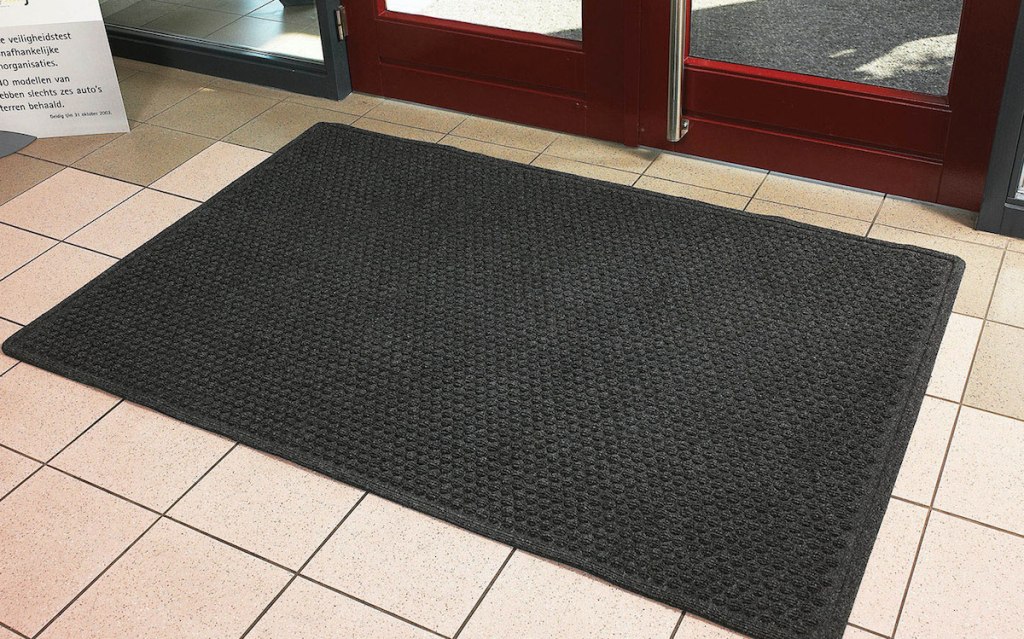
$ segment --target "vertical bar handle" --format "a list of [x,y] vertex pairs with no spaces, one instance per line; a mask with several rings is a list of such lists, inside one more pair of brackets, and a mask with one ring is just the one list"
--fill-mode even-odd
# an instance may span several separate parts
[[685,48],[685,40],[687,28],[687,0],[670,0],[669,66],[668,89],[668,112],[667,139],[671,142],[679,142],[688,130],[688,121],[682,118],[682,100]]

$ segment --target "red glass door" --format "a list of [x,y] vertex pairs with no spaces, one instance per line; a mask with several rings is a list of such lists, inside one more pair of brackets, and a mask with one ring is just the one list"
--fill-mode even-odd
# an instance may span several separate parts
[[[980,203],[1018,7],[1020,0],[642,0],[639,69],[641,144],[978,210]],[[667,140],[669,91],[671,10],[673,2],[681,2],[684,24],[681,111],[690,128],[678,143]]]
[[353,89],[576,134],[623,140],[624,18],[627,0],[520,0],[514,3],[491,0],[344,0],[349,26],[348,47]]
[[[1020,0],[516,0],[344,0],[349,24],[348,51],[355,90],[634,145],[641,144],[972,209],[979,207]],[[670,58],[682,63],[681,89],[675,94],[689,131],[677,143],[667,140]],[[677,32],[682,46],[672,52],[672,3],[686,20]]]

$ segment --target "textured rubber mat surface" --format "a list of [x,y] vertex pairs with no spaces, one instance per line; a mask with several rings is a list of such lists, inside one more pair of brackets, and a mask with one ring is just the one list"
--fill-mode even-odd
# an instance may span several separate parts
[[610,581],[758,638],[840,638],[921,402],[964,265],[957,258],[921,249],[897,246],[339,126],[321,123],[6,342],[6,353],[283,457],[504,542],[581,568]]

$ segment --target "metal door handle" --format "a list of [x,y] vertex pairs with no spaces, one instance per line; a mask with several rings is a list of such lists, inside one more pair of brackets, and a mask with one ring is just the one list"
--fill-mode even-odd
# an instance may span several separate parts
[[687,27],[687,0],[670,0],[669,68],[668,89],[668,114],[667,139],[671,142],[679,142],[688,130],[689,122],[682,118],[682,98],[685,50],[685,39]]

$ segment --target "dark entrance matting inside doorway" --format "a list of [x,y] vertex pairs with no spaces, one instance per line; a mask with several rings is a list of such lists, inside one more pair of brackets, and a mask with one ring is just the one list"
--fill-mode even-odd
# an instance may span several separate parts
[[921,402],[964,264],[954,256],[903,247],[339,126],[321,123],[7,341],[5,352],[517,547],[581,568],[614,583],[758,638],[839,638],[847,619]]

